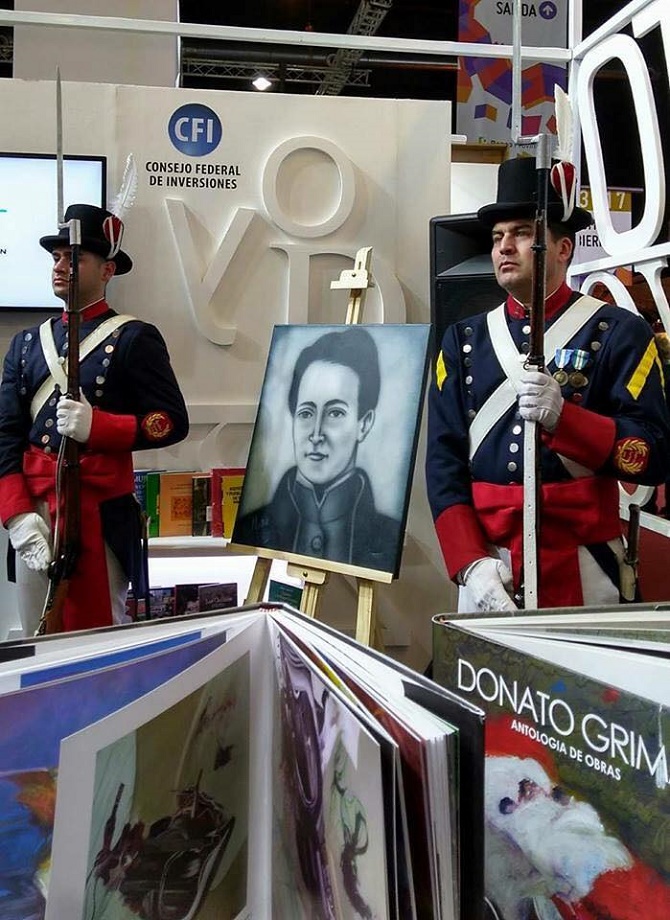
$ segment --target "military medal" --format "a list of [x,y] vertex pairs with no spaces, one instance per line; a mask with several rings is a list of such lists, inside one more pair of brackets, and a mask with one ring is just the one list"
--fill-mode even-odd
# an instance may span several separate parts
[[568,378],[570,383],[574,388],[579,389],[585,387],[588,383],[588,378],[580,370],[576,370],[570,374]]
[[581,371],[586,367],[590,360],[590,356],[589,352],[583,349],[574,349],[572,356],[572,364],[576,371]]
[[590,358],[589,352],[583,349],[574,349],[572,357],[572,364],[575,369],[569,376],[569,381],[572,386],[577,389],[585,387],[588,383],[588,378],[583,372],[584,368],[588,365]]
[[555,353],[555,363],[559,369],[554,372],[553,376],[560,386],[564,386],[568,381],[569,377],[565,368],[571,363],[573,351],[572,349],[558,348]]

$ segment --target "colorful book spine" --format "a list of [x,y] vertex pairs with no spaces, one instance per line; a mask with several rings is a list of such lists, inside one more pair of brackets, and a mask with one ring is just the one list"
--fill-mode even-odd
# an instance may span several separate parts
[[159,518],[158,535],[162,537],[169,536],[192,536],[192,489],[193,471],[184,472],[165,472],[160,475]]
[[212,473],[211,493],[212,509],[212,536],[219,537],[231,538],[240,498],[245,471],[245,468],[213,468]]
[[147,509],[146,504],[146,483],[147,477],[151,470],[145,469],[136,469],[134,472],[134,480],[135,494],[142,509],[146,514]]
[[211,473],[199,473],[192,476],[192,536],[211,536],[212,530],[212,519],[211,486],[212,478]]
[[149,537],[159,537],[159,504],[161,471],[151,471],[147,473],[145,481],[145,510],[147,517],[147,531]]
[[245,472],[245,468],[231,468],[224,471],[221,482],[221,491],[223,538],[231,539],[240,501]]

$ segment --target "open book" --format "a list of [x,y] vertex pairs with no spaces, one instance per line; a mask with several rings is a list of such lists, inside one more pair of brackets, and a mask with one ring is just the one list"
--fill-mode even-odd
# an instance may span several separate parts
[[284,606],[258,605],[246,608],[0,645],[0,688],[0,916],[5,920],[134,920],[212,920],[216,918],[375,918],[455,918],[476,916],[467,905],[483,903],[482,836],[472,832],[481,816],[483,712],[401,665]]
[[630,917],[657,920],[670,917],[670,789],[668,759],[670,735],[670,611],[628,604],[614,610],[601,609],[437,617],[434,622],[434,680],[485,709],[485,882],[488,916],[497,920],[520,920],[532,917],[542,920],[623,920]]

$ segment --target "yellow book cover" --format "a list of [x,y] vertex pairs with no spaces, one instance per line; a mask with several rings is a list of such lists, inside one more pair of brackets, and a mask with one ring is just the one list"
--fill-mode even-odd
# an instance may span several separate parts
[[192,536],[192,481],[194,473],[190,471],[182,472],[165,472],[160,474],[159,512],[159,536]]
[[221,499],[223,530],[224,538],[231,539],[240,499],[245,472],[245,468],[228,468],[223,470],[221,477]]

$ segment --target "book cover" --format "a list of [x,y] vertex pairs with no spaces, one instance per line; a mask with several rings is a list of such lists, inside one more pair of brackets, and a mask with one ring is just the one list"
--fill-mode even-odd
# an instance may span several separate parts
[[213,537],[223,537],[222,497],[222,477],[224,472],[224,468],[212,468],[211,475],[211,532]]
[[238,604],[238,586],[236,582],[231,583],[227,583],[204,585],[198,586],[198,598],[199,612],[207,612],[227,608],[236,607]]
[[150,588],[149,595],[149,619],[157,619],[174,616],[175,609],[174,587],[156,587]]
[[158,533],[159,537],[172,536],[190,536],[192,531],[192,483],[193,473],[189,471],[181,472],[165,472],[160,474],[159,519]]
[[[0,739],[0,914],[5,920],[44,920],[48,888],[51,899],[53,843],[56,795],[68,773],[61,765],[61,741],[106,718],[177,675],[225,641],[225,632],[181,646],[111,666],[106,658],[101,668],[85,674],[69,674],[62,680],[52,679],[46,684],[0,695],[0,718],[4,727]],[[70,829],[88,832],[79,821],[80,813],[77,806],[66,821]],[[53,918],[74,918],[78,914],[56,908],[50,913]],[[83,874],[78,881],[83,887],[86,878]]]
[[[133,706],[122,709],[62,741],[50,884],[45,919],[137,916],[174,917],[238,917],[247,904],[250,823],[249,800],[252,702],[250,680],[259,631],[252,628],[231,644],[219,645],[219,653],[202,658],[176,681],[172,680],[139,698]],[[78,809],[77,825],[68,827],[62,816],[75,813]],[[157,909],[147,914],[142,904],[155,904]]]
[[[396,742],[378,718],[355,698],[330,666],[317,663],[321,644],[340,672],[355,675],[359,686],[381,675],[380,698],[402,708],[408,668],[338,636],[322,624],[266,603],[222,613],[171,618],[39,640],[34,658],[7,662],[0,669],[0,719],[7,728],[0,740],[0,916],[9,920],[129,920],[137,916],[198,920],[221,918],[363,918],[412,920],[419,915],[411,892],[413,852],[409,843],[402,747],[408,742],[401,731]],[[416,736],[432,738],[431,713],[413,704],[406,712]],[[431,788],[449,787],[456,779],[440,758],[433,760]],[[442,864],[435,863],[427,875],[433,888],[442,880],[447,908],[452,898]],[[452,808],[450,793],[437,799],[425,790],[439,820]],[[35,682],[20,690],[5,689],[24,672]],[[458,913],[449,909],[422,916],[456,920]],[[418,685],[444,691],[417,675]],[[451,863],[456,851],[443,855]]]
[[199,612],[199,590],[201,586],[198,582],[188,584],[177,584],[174,588],[174,610],[175,616],[180,616]]
[[303,591],[299,586],[270,579],[268,590],[268,601],[278,603],[285,603],[299,610],[301,602]]
[[[670,735],[670,668],[666,655],[650,647],[625,648],[625,633],[620,639],[612,629],[608,646],[602,633],[598,645],[590,643],[583,626],[584,616],[563,619],[563,633],[531,635],[529,623],[542,620],[520,614],[514,617],[437,618],[434,629],[434,680],[486,710],[484,807],[485,885],[492,917],[513,920],[528,916],[582,918],[612,920],[633,916],[656,920],[670,916],[670,802],[666,740]],[[578,632],[567,638],[572,623]],[[634,616],[628,625],[634,632]]]
[[244,478],[245,468],[229,467],[212,468],[211,498],[212,506],[212,536],[230,538],[236,517]]
[[126,612],[127,621],[132,622],[143,621],[147,619],[146,597],[136,598],[132,589],[133,588],[129,588],[126,599]]
[[211,536],[211,518],[212,514],[211,503],[211,473],[195,473],[192,478],[192,536]]
[[221,478],[221,499],[223,534],[224,538],[231,539],[240,501],[245,472],[245,468],[228,468],[223,471]]
[[147,532],[149,537],[159,537],[159,504],[161,471],[148,471],[145,480],[145,509],[147,517]]
[[146,489],[146,482],[148,474],[153,470],[145,469],[134,469],[134,478],[135,494],[142,509],[147,514]]

